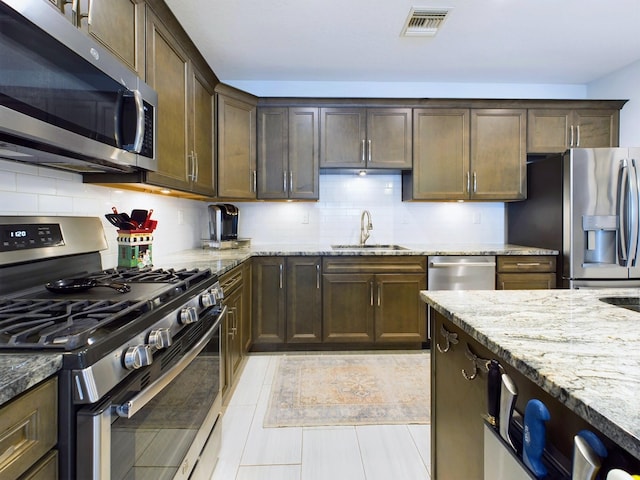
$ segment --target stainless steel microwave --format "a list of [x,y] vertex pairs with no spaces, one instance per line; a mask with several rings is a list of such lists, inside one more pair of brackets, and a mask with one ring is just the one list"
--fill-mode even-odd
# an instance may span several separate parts
[[105,48],[75,27],[58,11],[44,0],[0,0],[0,158],[36,163],[84,173],[101,172],[130,172],[138,169],[157,170],[156,152],[157,94]]

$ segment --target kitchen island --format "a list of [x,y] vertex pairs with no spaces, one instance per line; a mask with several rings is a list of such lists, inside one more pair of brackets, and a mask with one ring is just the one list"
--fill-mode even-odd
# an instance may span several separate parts
[[[508,373],[515,377],[521,395],[515,408],[522,412],[529,393],[539,396],[553,405],[551,422],[557,422],[549,431],[548,440],[559,446],[567,458],[571,458],[571,442],[578,429],[587,428],[601,435],[608,446],[619,446],[633,464],[640,459],[640,404],[637,391],[640,386],[640,313],[599,300],[608,297],[633,298],[637,304],[640,293],[637,289],[607,289],[599,290],[479,291],[421,291],[420,296],[431,308],[433,343],[445,348],[432,348],[432,359],[441,366],[451,363],[455,349],[461,353],[462,363],[465,357],[463,349],[468,348],[479,357],[498,359]],[[474,389],[481,400],[480,411],[486,413],[486,373],[480,369],[476,386],[464,379],[460,380],[460,388]],[[455,332],[459,341],[446,354],[447,336]],[[438,432],[438,406],[432,403],[433,431]],[[482,425],[467,427],[478,433]],[[472,363],[466,359],[468,371],[472,371]],[[481,451],[478,461],[482,467]],[[443,451],[434,453],[439,458]],[[440,437],[435,443],[442,445]]]

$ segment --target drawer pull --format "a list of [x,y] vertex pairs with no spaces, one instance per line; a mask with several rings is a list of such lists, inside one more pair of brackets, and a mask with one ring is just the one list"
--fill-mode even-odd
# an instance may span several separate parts
[[519,267],[537,266],[541,266],[543,264],[539,262],[529,262],[527,263],[519,263],[515,264]]
[[441,347],[439,343],[436,343],[436,346],[439,352],[443,353],[447,353],[450,349],[452,344],[456,344],[459,342],[458,338],[458,334],[454,332],[450,332],[441,324],[440,334],[444,337],[446,343],[445,348]]

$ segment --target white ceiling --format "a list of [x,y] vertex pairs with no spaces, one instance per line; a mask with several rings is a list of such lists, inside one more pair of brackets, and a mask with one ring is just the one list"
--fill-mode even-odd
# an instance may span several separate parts
[[[324,81],[582,84],[590,82],[640,59],[640,0],[197,0],[165,0],[221,81]],[[448,7],[452,9],[435,37],[400,37],[411,7]]]

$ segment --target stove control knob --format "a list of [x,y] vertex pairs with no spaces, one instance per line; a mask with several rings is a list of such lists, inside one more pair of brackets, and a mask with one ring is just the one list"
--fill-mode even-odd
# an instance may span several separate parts
[[217,304],[217,298],[213,290],[208,290],[200,296],[200,300],[201,304],[204,308],[208,308]]
[[211,291],[212,291],[215,296],[218,300],[223,300],[224,298],[224,293],[222,287],[218,286],[217,287],[213,287]]
[[148,343],[151,347],[157,350],[169,347],[172,343],[172,339],[171,332],[168,328],[161,328],[153,330],[149,333]]
[[153,360],[152,351],[148,345],[137,345],[128,348],[124,356],[124,366],[129,370],[134,370],[151,364]]
[[180,310],[179,319],[180,323],[184,325],[197,322],[199,320],[198,313],[195,307],[190,306],[184,308]]

